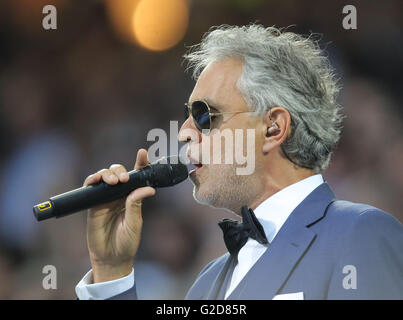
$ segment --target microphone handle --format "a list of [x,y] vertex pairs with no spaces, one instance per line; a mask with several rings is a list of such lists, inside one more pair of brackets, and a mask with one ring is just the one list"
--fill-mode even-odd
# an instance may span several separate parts
[[125,183],[118,183],[115,185],[109,185],[102,181],[96,184],[82,187],[50,198],[49,201],[39,204],[34,207],[34,214],[37,220],[40,221],[54,217],[58,218],[83,210],[90,208],[94,206],[110,202],[121,198],[138,188],[148,186],[154,186],[155,182],[155,175],[151,165],[140,170],[134,170],[129,172],[129,181]]

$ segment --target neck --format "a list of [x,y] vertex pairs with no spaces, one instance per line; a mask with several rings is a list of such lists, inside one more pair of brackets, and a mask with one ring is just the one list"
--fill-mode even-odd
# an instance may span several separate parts
[[261,184],[263,185],[262,192],[257,195],[251,202],[248,206],[254,211],[260,204],[273,195],[283,189],[291,185],[316,174],[314,171],[307,169],[297,167],[292,164],[285,163],[283,166],[270,166],[271,168],[275,168],[275,170],[267,168],[265,171],[265,175],[261,177]]

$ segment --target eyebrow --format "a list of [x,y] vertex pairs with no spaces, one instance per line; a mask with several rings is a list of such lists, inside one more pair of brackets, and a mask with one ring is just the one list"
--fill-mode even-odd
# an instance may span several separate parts
[[196,99],[191,102],[189,102],[189,104],[193,103],[195,101],[202,101],[202,100],[207,102],[210,108],[215,110],[218,111],[225,109],[219,104],[212,100],[208,98],[204,98],[202,99]]

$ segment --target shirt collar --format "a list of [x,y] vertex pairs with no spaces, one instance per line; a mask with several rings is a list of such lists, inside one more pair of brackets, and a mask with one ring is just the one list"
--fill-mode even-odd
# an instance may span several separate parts
[[284,188],[273,195],[260,204],[254,211],[256,217],[263,226],[266,236],[269,242],[272,242],[274,238],[290,215],[299,204],[315,189],[324,182],[323,178],[321,174],[316,174]]

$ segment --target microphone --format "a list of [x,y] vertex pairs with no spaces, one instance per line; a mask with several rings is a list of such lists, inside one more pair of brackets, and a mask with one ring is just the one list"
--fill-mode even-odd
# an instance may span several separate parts
[[129,174],[129,181],[125,183],[119,183],[115,185],[109,185],[102,181],[96,184],[86,186],[52,197],[47,201],[34,206],[33,211],[35,218],[39,221],[45,220],[53,217],[58,218],[102,204],[116,200],[127,195],[135,189],[147,186],[158,188],[163,187],[168,187],[179,183],[185,180],[188,176],[188,170],[186,165],[180,162],[179,156],[172,156],[167,158],[163,157],[156,162],[141,169],[128,172]]

